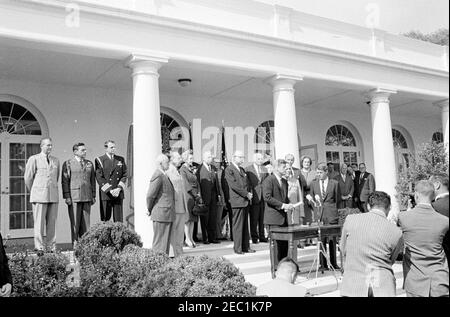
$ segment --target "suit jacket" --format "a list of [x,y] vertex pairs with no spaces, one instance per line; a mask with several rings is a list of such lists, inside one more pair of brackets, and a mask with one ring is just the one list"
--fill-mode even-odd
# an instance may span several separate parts
[[185,192],[184,181],[181,175],[178,170],[174,165],[170,164],[169,169],[165,172],[172,184],[174,189],[175,203],[175,214],[183,214],[187,212],[187,206],[185,198]]
[[8,260],[3,244],[3,239],[0,233],[0,288],[4,285],[8,283],[12,285],[13,285],[12,281],[12,277],[8,264]]
[[241,167],[237,168],[232,162],[225,170],[225,176],[229,189],[229,202],[232,208],[243,208],[249,205],[249,201],[247,197],[248,193],[252,191],[251,190],[245,170]]
[[[124,158],[115,154],[112,161],[106,154],[95,159],[95,166],[97,183],[99,184],[100,194],[100,200],[105,200],[124,199],[124,190],[126,186],[127,174],[127,169]],[[118,188],[119,187],[123,188],[122,189],[118,197],[113,197],[110,193],[111,190]]]
[[211,169],[211,173],[203,164],[199,164],[197,171],[197,176],[200,187],[201,195],[204,202],[207,205],[215,204],[218,200],[218,196],[220,192],[218,185],[218,181],[217,172],[216,168],[212,165],[210,165]]
[[402,247],[402,232],[398,227],[387,220],[386,216],[382,211],[376,210],[372,210],[371,212],[358,214],[354,214],[347,216],[343,227],[340,243],[340,248],[344,258],[344,275],[340,290],[341,296],[354,297],[368,297],[368,285],[367,281],[373,281],[372,286],[373,292],[375,297],[394,297],[396,293],[395,277],[392,267]]
[[258,174],[253,163],[245,169],[246,171],[250,186],[252,190],[253,197],[252,200],[252,204],[258,204],[263,202],[263,195],[262,184],[265,179],[268,175],[267,171],[266,171],[265,167],[261,166],[261,171],[260,176],[258,179]]
[[[443,197],[436,200],[432,203],[433,208],[439,213],[447,217],[448,219],[449,215],[449,195],[447,195]],[[447,232],[444,238],[443,245],[444,251],[446,255],[447,259],[447,261],[449,261],[450,249],[450,236],[449,232]]]
[[151,217],[151,220],[159,222],[173,222],[175,219],[175,193],[174,188],[169,178],[159,169],[157,169],[152,176],[147,194],[147,210]]
[[449,228],[449,223],[448,218],[436,212],[431,206],[419,204],[410,211],[404,211],[399,214],[399,224],[402,230],[405,247],[403,258],[404,290],[416,295],[425,297],[432,296],[444,296],[449,294],[449,270],[448,265],[442,245],[443,239]]
[[340,174],[335,178],[338,182],[340,194],[338,198],[338,202],[342,201],[341,200],[341,197],[344,196],[351,195],[353,198],[354,192],[354,182],[352,178],[351,179],[351,175],[347,174],[346,177],[345,182],[341,174]]
[[58,203],[59,199],[58,187],[58,183],[60,171],[60,165],[59,161],[56,157],[50,156],[49,157],[50,164],[48,163],[45,154],[40,153],[30,157],[26,165],[24,176],[26,186],[30,192],[30,203]]
[[287,224],[287,216],[285,211],[281,209],[283,204],[289,204],[288,195],[288,184],[286,180],[282,178],[281,180],[283,185],[281,187],[276,176],[272,174],[267,177],[262,184],[263,188],[263,195],[265,204],[264,217],[264,225],[277,225],[282,226]]
[[353,178],[354,188],[354,194],[353,198],[355,199],[355,198],[359,199],[360,190],[359,189],[359,185],[360,171],[355,171],[354,180]]
[[185,196],[187,207],[189,212],[192,213],[193,207],[194,209],[195,202],[200,192],[200,185],[199,185],[197,177],[193,171],[189,170],[189,168],[185,165],[183,165],[180,169],[180,175],[183,177],[185,190]]
[[75,158],[73,158],[63,163],[61,181],[62,184],[63,198],[71,198],[72,202],[76,203],[79,202],[91,202],[96,196],[96,184],[95,169],[93,164],[90,160],[85,160],[83,165]]
[[[337,203],[340,198],[340,193],[338,183],[335,179],[328,179],[328,183],[324,200],[320,199],[323,207],[322,215],[319,215],[319,220],[322,216],[322,220],[325,225],[330,224],[338,224],[338,212]],[[320,184],[320,180],[316,179],[311,184],[310,189],[310,193],[313,198],[317,195],[321,196]]]
[[376,186],[375,181],[373,175],[367,172],[365,172],[363,177],[364,178],[358,177],[358,183],[359,197],[360,201],[367,202],[369,194],[375,191]]

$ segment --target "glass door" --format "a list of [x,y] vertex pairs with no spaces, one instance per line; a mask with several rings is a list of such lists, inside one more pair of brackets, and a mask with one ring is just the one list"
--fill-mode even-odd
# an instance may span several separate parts
[[358,165],[358,151],[356,150],[349,150],[345,149],[347,150],[342,150],[326,151],[326,161],[327,163],[331,162],[334,166],[334,170],[338,172],[340,171],[340,164],[343,163],[347,164],[348,166],[354,163]]
[[32,208],[29,200],[30,196],[24,181],[24,175],[26,163],[29,157],[40,152],[40,148],[39,143],[27,143],[17,142],[13,140],[2,141],[1,152],[1,172],[0,176],[1,192],[1,212],[0,221],[2,233],[8,234],[12,238],[33,237],[33,217]]

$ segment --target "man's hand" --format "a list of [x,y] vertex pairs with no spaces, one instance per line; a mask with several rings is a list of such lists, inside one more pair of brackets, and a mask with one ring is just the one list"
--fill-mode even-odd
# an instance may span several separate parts
[[253,194],[249,192],[247,195],[247,198],[250,200],[252,200],[253,196]]
[[72,201],[71,198],[67,198],[66,197],[65,202],[68,206],[72,205]]
[[120,187],[117,188],[110,191],[110,192],[113,197],[118,197],[120,193],[121,189]]
[[12,287],[12,285],[8,283],[6,284],[1,287],[0,293],[0,297],[9,297],[11,293]]

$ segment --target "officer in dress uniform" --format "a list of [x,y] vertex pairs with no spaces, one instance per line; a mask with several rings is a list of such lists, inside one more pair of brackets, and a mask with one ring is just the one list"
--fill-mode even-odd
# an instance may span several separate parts
[[62,184],[63,197],[67,205],[71,228],[71,236],[73,244],[90,228],[90,215],[91,205],[95,203],[96,191],[95,170],[92,162],[85,159],[86,155],[86,148],[84,143],[78,143],[73,146],[74,157],[63,163],[61,180]]
[[116,148],[115,141],[107,140],[104,145],[106,154],[95,159],[96,178],[99,185],[100,207],[100,215],[101,221],[109,221],[113,212],[113,222],[123,222],[123,212],[122,208],[124,196],[123,192],[126,186],[127,170],[124,158],[115,154]]

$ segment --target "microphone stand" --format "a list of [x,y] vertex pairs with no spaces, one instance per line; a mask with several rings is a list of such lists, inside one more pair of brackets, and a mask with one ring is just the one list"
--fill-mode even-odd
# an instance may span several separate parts
[[[323,206],[321,202],[319,201],[318,209],[320,214],[319,219],[317,223],[318,227],[318,239],[316,252],[316,256],[312,264],[307,277],[308,280],[314,266],[316,263],[315,276],[315,283],[317,286],[318,270],[319,272],[320,255],[322,254],[326,260],[326,264],[329,263],[329,267],[330,267],[336,280],[336,289],[338,289],[338,280],[336,276],[336,271],[334,267],[332,265],[328,254],[322,242],[321,228],[321,224],[323,216]],[[324,275],[324,271],[322,267],[321,272]],[[316,203],[314,205],[317,207]],[[314,220],[314,216],[313,214],[313,218]]]

